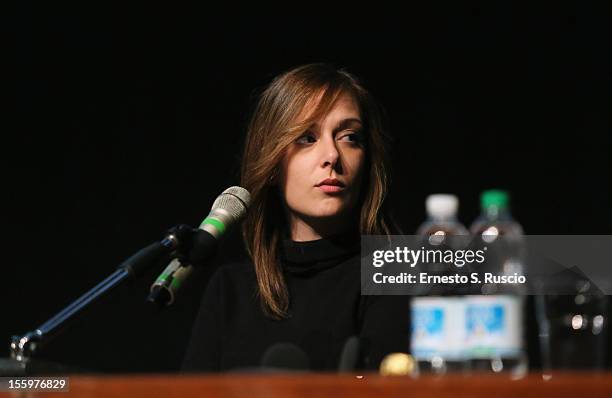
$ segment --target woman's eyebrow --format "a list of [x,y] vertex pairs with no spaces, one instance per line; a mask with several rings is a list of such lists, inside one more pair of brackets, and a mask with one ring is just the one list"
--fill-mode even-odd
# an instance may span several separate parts
[[[340,131],[351,127],[358,128],[362,127],[362,123],[361,119],[357,118],[347,118],[339,121],[334,129],[334,132]],[[320,127],[319,123],[315,122],[310,125],[309,130],[313,130],[318,131]]]
[[340,131],[346,129],[350,127],[362,127],[362,121],[358,118],[348,118],[340,121],[338,123],[335,129],[333,130],[338,131]]

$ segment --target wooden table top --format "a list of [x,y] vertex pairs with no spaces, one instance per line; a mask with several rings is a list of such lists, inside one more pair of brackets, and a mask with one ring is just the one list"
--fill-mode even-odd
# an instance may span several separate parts
[[545,382],[540,374],[532,374],[517,380],[511,380],[508,375],[449,375],[441,377],[427,376],[416,378],[393,376],[384,377],[374,373],[352,374],[295,373],[291,374],[270,374],[174,375],[168,374],[154,375],[88,376],[80,375],[70,376],[70,392],[51,392],[7,393],[3,396],[50,397],[128,397],[132,398],[145,397],[267,397],[358,397],[462,398],[482,397],[491,398],[542,398],[547,397],[564,398],[612,398],[612,373],[558,373]]

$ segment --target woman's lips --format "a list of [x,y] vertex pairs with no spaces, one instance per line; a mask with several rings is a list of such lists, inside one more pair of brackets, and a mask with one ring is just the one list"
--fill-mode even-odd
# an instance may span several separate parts
[[322,184],[324,185],[319,185],[318,188],[327,193],[333,193],[342,191],[346,188],[345,187],[337,185],[330,185]]

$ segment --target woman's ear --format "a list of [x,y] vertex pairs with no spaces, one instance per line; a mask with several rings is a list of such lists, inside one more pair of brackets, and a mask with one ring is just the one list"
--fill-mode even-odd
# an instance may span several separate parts
[[279,163],[276,167],[275,166],[268,177],[268,182],[270,186],[275,187],[280,187],[280,183],[282,180],[283,170],[285,166],[283,163]]
[[276,187],[278,183],[278,177],[276,172],[273,172],[268,178],[268,182],[269,186],[274,187]]

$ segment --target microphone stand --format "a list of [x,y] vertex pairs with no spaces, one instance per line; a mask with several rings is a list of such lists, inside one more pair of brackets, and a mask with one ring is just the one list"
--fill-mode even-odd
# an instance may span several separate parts
[[169,257],[176,257],[179,253],[184,252],[185,248],[191,246],[192,236],[195,230],[185,225],[180,225],[169,230],[167,234],[160,242],[156,242],[142,249],[119,265],[116,271],[36,329],[21,336],[13,336],[10,343],[11,358],[20,363],[26,363],[37,349],[64,330],[70,320],[72,320],[86,308],[131,277],[135,280],[147,270],[158,263],[163,259]]

